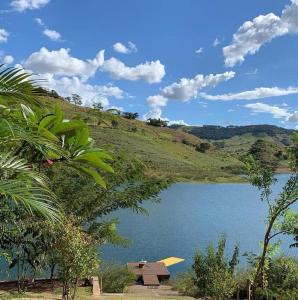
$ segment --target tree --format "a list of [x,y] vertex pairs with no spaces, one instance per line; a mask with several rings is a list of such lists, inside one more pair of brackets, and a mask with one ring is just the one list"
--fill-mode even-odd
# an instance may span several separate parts
[[76,94],[72,94],[72,101],[75,105],[79,106],[82,105],[82,97],[80,95]]
[[122,115],[124,118],[129,119],[134,119],[138,118],[139,114],[138,113],[124,112],[123,111]]
[[64,300],[75,299],[77,286],[80,279],[89,277],[95,273],[98,269],[99,265],[97,250],[89,236],[81,229],[75,226],[67,220],[65,220],[64,225],[58,229],[60,238],[56,240],[54,247],[57,252],[58,277],[63,282],[63,290],[62,299]]
[[119,124],[120,123],[116,120],[112,120],[111,123],[111,124],[113,128],[117,128]]
[[[298,152],[298,139],[296,134],[294,137],[294,145],[291,150],[291,164],[293,173],[283,188],[282,192],[277,197],[272,199],[272,186],[276,181],[273,171],[271,166],[267,166],[256,160],[251,156],[247,157],[245,162],[247,171],[248,171],[250,182],[261,191],[261,200],[266,203],[268,208],[266,229],[262,243],[262,250],[260,255],[256,257],[256,264],[255,273],[253,278],[254,294],[257,287],[266,288],[266,267],[272,247],[274,247],[273,241],[276,236],[283,234],[294,234],[295,224],[298,224],[298,214],[289,213],[290,208],[298,199],[298,176],[297,172]],[[297,219],[296,223],[292,222]]]
[[198,144],[195,149],[197,149],[195,150],[202,153],[206,153],[211,147],[212,146],[208,143],[205,142]]
[[231,259],[229,262],[225,257],[225,249],[226,241],[225,237],[220,237],[216,251],[211,243],[207,249],[207,253],[205,256],[198,250],[195,255],[193,269],[195,273],[194,280],[198,292],[197,297],[213,297],[218,300],[225,299],[233,294],[236,289],[236,281],[234,276],[234,272],[235,268],[238,263],[239,247],[235,246],[233,254]]
[[101,102],[96,102],[92,104],[93,108],[100,111],[103,110],[104,107],[103,106]]
[[253,156],[259,163],[267,167],[269,166],[270,167],[274,170],[277,168],[279,161],[282,157],[282,151],[276,145],[271,143],[264,140],[258,139],[251,147],[249,151],[249,154]]
[[112,166],[115,172],[106,174],[107,187],[103,189],[99,186],[95,186],[87,177],[73,173],[68,167],[57,165],[51,168],[45,168],[47,176],[51,178],[51,187],[54,188],[63,209],[67,215],[80,216],[76,224],[84,227],[94,238],[95,243],[100,245],[109,242],[116,244],[121,244],[125,241],[118,236],[116,228],[118,221],[114,219],[109,220],[107,216],[115,211],[119,209],[130,209],[138,213],[146,213],[146,211],[142,206],[143,201],[150,201],[159,202],[159,192],[168,187],[171,181],[163,178],[147,176],[144,164],[134,157],[113,148],[109,150],[113,153],[114,159]]
[[147,120],[147,124],[152,126],[163,127],[167,127],[167,121],[159,119],[150,118]]

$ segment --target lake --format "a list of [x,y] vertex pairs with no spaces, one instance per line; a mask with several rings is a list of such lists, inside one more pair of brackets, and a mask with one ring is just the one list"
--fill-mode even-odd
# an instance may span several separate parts
[[[148,209],[149,216],[135,214],[129,210],[121,210],[111,216],[119,218],[118,230],[121,235],[130,239],[132,244],[127,248],[115,247],[107,245],[103,247],[101,257],[105,260],[111,260],[123,262],[143,260],[152,261],[159,260],[171,256],[176,256],[186,259],[183,263],[170,267],[170,271],[174,274],[192,265],[193,252],[198,248],[204,251],[210,242],[216,242],[220,234],[224,233],[227,237],[227,255],[231,254],[235,244],[238,243],[242,254],[246,251],[259,252],[259,242],[262,238],[265,228],[266,205],[259,200],[259,191],[255,188],[248,184],[222,184],[176,183],[160,194],[161,203],[157,204],[147,202],[144,206]],[[292,240],[288,237],[282,237],[283,242],[282,249],[286,254],[298,255],[298,248],[288,248]],[[275,186],[274,193],[280,192],[289,175],[283,174],[278,176],[278,182]],[[245,258],[241,257],[241,263],[245,265]]]

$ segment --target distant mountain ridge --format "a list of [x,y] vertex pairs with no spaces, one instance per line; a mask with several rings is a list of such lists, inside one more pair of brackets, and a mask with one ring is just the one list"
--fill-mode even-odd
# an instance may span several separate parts
[[194,135],[200,138],[210,140],[215,140],[228,139],[234,137],[235,135],[239,135],[250,134],[257,137],[261,135],[265,134],[271,137],[282,135],[290,135],[295,131],[292,129],[288,129],[272,125],[268,125],[264,124],[265,125],[258,125],[236,126],[226,126],[228,127],[214,125],[192,126],[170,126],[173,128],[179,128],[186,132]]

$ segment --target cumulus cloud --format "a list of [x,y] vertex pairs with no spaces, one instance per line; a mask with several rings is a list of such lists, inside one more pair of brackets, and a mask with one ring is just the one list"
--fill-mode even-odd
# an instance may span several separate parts
[[240,92],[238,93],[231,93],[219,95],[209,95],[205,93],[200,93],[200,96],[205,99],[210,100],[232,101],[233,100],[249,100],[260,99],[270,97],[284,96],[292,94],[297,94],[298,92],[298,87],[289,87],[285,89],[277,87],[259,87],[261,88],[256,88],[252,90]]
[[147,102],[149,106],[153,108],[158,107],[163,107],[167,105],[167,103],[168,99],[161,95],[157,95],[153,96],[149,96],[147,99]]
[[223,48],[223,52],[225,59],[225,66],[232,67],[235,65],[244,61],[246,55],[252,55],[259,51],[262,46],[277,37],[290,33],[298,33],[298,0],[291,0],[291,4],[286,6],[280,16],[270,13],[266,15],[259,15],[251,21],[244,22],[233,36],[233,39],[231,44]]
[[67,76],[59,77],[48,73],[41,76],[45,81],[42,85],[48,89],[57,91],[61,96],[65,97],[70,95],[74,93],[78,94],[82,97],[84,106],[92,106],[93,103],[100,102],[106,108],[109,104],[109,97],[120,99],[122,99],[124,95],[124,91],[118,87],[113,85],[103,85],[105,86],[97,85],[92,85],[82,81],[81,78],[75,76],[73,77],[65,77]]
[[62,49],[50,51],[47,48],[43,47],[38,51],[33,53],[25,60],[24,65],[27,68],[31,70],[35,73],[49,73],[62,76],[78,76],[87,79],[94,75],[98,68],[103,65],[104,61],[104,50],[99,51],[94,59],[83,60],[70,56],[70,49],[60,48]]
[[109,73],[112,78],[117,79],[124,79],[134,81],[142,80],[150,84],[155,83],[159,83],[165,75],[165,68],[163,64],[161,64],[159,60],[148,62],[143,63],[138,65],[134,67],[129,67],[119,60],[113,57],[104,62],[102,69],[106,72]]
[[45,6],[46,5],[51,1],[49,0],[13,0],[11,3],[12,8],[20,12],[22,12],[26,10],[33,10],[38,9]]
[[162,111],[160,107],[157,107],[150,109],[143,117],[144,120],[147,120],[151,118],[152,119],[161,119]]
[[187,101],[198,96],[198,92],[204,88],[210,86],[214,86],[223,81],[226,81],[233,78],[235,76],[235,72],[227,72],[220,74],[211,74],[205,76],[201,74],[196,75],[195,77],[190,79],[186,78],[182,78],[177,84],[176,82],[162,89],[162,95],[169,99],[174,99],[183,101]]
[[115,43],[113,46],[114,51],[119,52],[117,53],[128,54],[133,52],[137,52],[137,48],[135,44],[130,41],[129,43],[128,41],[128,46],[126,46],[120,42]]
[[9,55],[6,55],[1,58],[3,59],[1,59],[3,64],[11,64],[15,61],[14,60],[13,56]]
[[150,108],[150,111],[144,115],[144,119],[153,118],[161,118],[162,112],[161,108],[166,106],[169,99],[178,100],[185,102],[197,97],[199,91],[209,86],[214,86],[223,81],[227,81],[235,76],[235,72],[227,72],[220,74],[210,74],[205,76],[201,74],[196,75],[193,79],[182,78],[177,84],[176,82],[170,85],[165,87],[161,90],[161,94],[151,96],[147,98],[147,102]]
[[8,39],[9,35],[9,34],[5,29],[1,28],[0,29],[0,43],[6,43]]

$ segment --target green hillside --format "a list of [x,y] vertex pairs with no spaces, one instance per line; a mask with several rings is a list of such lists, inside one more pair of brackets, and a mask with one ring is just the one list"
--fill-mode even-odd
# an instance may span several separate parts
[[136,120],[130,120],[114,114],[100,111],[89,108],[78,107],[60,99],[47,98],[43,100],[50,106],[57,104],[63,109],[68,118],[79,116],[89,124],[91,133],[98,146],[112,145],[126,152],[136,156],[148,166],[148,173],[172,177],[176,180],[201,181],[222,182],[242,180],[237,175],[241,172],[241,163],[229,154],[222,151],[213,149],[205,153],[201,153],[195,150],[195,146],[203,141],[196,136],[174,129],[150,126],[144,122]]
[[273,144],[283,149],[291,145],[291,139],[290,137],[293,131],[291,130],[271,125],[261,125],[239,126],[230,126],[226,127],[207,125],[202,127],[192,126],[188,126],[176,127],[177,130],[190,133],[200,138],[208,140],[210,142],[218,148],[228,152],[234,155],[242,155],[248,152],[252,144],[261,139]]

